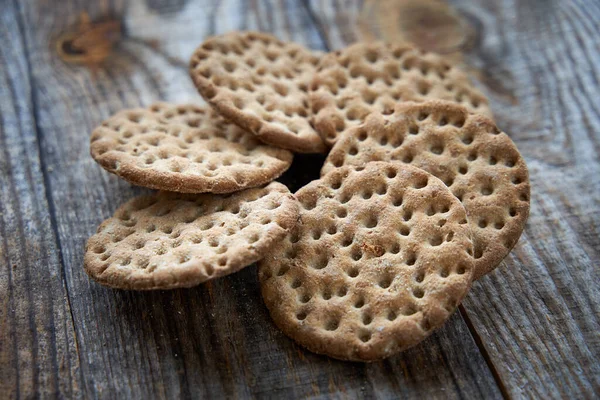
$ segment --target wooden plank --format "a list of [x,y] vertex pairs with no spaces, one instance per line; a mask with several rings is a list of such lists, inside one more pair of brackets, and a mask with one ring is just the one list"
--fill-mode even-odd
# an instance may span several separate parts
[[0,35],[4,42],[0,49],[0,398],[32,398],[36,396],[49,397],[76,398],[80,395],[81,380],[75,335],[57,243],[51,224],[51,218],[38,149],[40,145],[36,136],[36,123],[33,112],[28,66],[18,16],[12,3],[3,5],[0,17]]
[[[500,393],[463,320],[458,314],[441,330],[420,346],[388,361],[368,365],[340,362],[309,353],[298,347],[274,327],[260,298],[254,266],[237,274],[193,289],[150,293],[138,293],[110,290],[91,282],[84,273],[82,265],[84,243],[103,219],[111,215],[119,204],[140,191],[101,170],[88,155],[88,133],[104,118],[122,108],[149,104],[155,100],[178,101],[200,101],[186,73],[187,58],[196,45],[208,34],[234,29],[259,29],[271,31],[283,38],[296,40],[315,48],[323,48],[323,42],[306,7],[293,1],[240,1],[221,1],[209,4],[172,1],[152,2],[132,1],[123,6],[100,2],[88,5],[86,9],[92,17],[109,13],[123,19],[126,37],[94,77],[86,68],[62,64],[47,41],[75,22],[80,9],[75,1],[62,1],[60,9],[52,4],[29,2],[23,4],[22,11],[32,69],[44,159],[47,165],[51,201],[56,210],[57,231],[61,241],[70,301],[77,331],[85,393],[88,397],[269,397],[386,397],[394,394],[409,397],[459,398],[468,396],[500,397]],[[318,168],[306,169],[319,158],[307,156],[285,180],[296,185],[317,175]]]
[[[600,114],[597,109],[599,75],[598,50],[600,38],[595,31],[600,22],[600,6],[583,1],[552,3],[531,0],[521,2],[485,0],[477,2],[458,0],[452,2],[470,23],[475,32],[474,45],[465,55],[471,71],[477,73],[489,97],[499,125],[512,136],[527,161],[531,173],[532,196],[531,217],[520,242],[497,271],[477,282],[464,303],[465,316],[472,324],[475,337],[511,397],[540,398],[590,398],[600,394],[600,269],[600,163],[598,157],[600,146]],[[319,1],[311,1],[312,13],[320,18],[317,25],[325,29],[330,48],[338,48],[361,36],[354,28],[360,21],[360,11],[351,16]],[[359,10],[361,1],[354,1],[343,10]],[[352,20],[351,24],[338,25],[340,19]]]

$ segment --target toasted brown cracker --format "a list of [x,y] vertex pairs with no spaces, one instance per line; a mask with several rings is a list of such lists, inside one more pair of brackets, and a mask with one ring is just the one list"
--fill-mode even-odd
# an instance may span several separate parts
[[277,178],[291,165],[293,155],[288,151],[263,144],[251,134],[228,122],[210,108],[191,105],[174,105],[159,103],[145,109],[124,110],[111,117],[93,132],[91,138],[91,155],[102,167],[132,183],[156,189],[190,193],[212,192],[217,193],[227,193],[265,184]]
[[396,104],[403,101],[422,101],[435,99],[455,101],[465,105],[470,111],[491,116],[486,97],[473,86],[465,73],[450,64],[442,57],[433,53],[426,53],[408,44],[386,44],[382,42],[359,42],[324,58],[311,85],[310,103],[314,114],[315,127],[327,144],[332,146],[342,132],[363,122],[369,112],[392,113]]
[[309,122],[308,84],[314,73],[319,58],[317,54],[297,44],[283,42],[268,34],[252,32],[232,32],[227,34],[209,38],[199,47],[191,58],[190,67],[190,74],[201,95],[225,117],[256,135],[266,143],[298,152],[321,152],[325,150],[325,145]]
[[97,232],[87,243],[84,261],[87,273],[101,284],[116,288],[140,290],[177,288],[194,286],[205,281],[233,273],[260,259],[269,248],[282,239],[298,219],[298,204],[286,187],[275,181],[265,187],[250,189],[227,196],[208,194],[195,195],[164,192],[148,196],[140,196],[128,202],[118,209],[113,217],[101,224]]
[[392,115],[384,116],[377,114],[368,117],[364,125],[350,129],[341,137],[331,151],[322,170],[322,175],[344,165],[361,166],[370,161],[397,160],[424,169],[442,180],[462,202],[466,209],[473,234],[475,249],[475,280],[494,269],[515,245],[523,230],[529,213],[530,188],[527,168],[525,162],[511,139],[497,128],[490,119],[482,115],[470,114],[463,106],[440,101],[417,104],[400,104]]
[[418,343],[444,322],[455,309],[470,286],[473,268],[472,245],[464,208],[441,181],[422,170],[399,163],[372,162],[361,168],[342,167],[300,189],[296,195],[301,204],[300,222],[284,240],[273,247],[259,264],[259,276],[264,300],[276,324],[289,336],[312,351],[347,360],[370,361],[384,358]]

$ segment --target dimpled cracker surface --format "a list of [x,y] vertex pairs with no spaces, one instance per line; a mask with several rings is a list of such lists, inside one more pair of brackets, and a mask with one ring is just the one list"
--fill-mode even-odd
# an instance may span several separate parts
[[472,244],[464,208],[441,181],[422,170],[399,163],[373,162],[359,172],[349,167],[340,168],[299,190],[296,195],[300,203],[300,222],[283,241],[274,246],[259,264],[259,275],[263,297],[274,321],[287,335],[312,351],[347,360],[370,361],[384,358],[418,343],[443,323],[456,308],[470,286],[472,274]]
[[482,115],[469,114],[465,108],[448,102],[429,102],[420,104],[410,103],[399,105],[393,114],[388,116],[374,114],[368,118],[364,125],[348,130],[333,147],[322,170],[322,175],[344,165],[361,166],[370,161],[397,160],[423,169],[441,179],[462,202],[465,207],[473,234],[475,250],[475,280],[494,269],[515,245],[523,230],[529,213],[530,189],[527,166],[515,145],[507,135],[499,130],[491,120]]
[[90,150],[93,158],[105,169],[134,184],[156,189],[192,193],[212,192],[217,193],[227,193],[265,184],[280,176],[291,164],[293,156],[289,151],[265,145],[248,132],[227,121],[210,108],[191,105],[174,105],[159,103],[145,109],[135,109],[122,111],[108,119],[92,133]]
[[268,34],[252,32],[233,32],[208,39],[196,50],[190,61],[190,74],[201,95],[225,117],[253,133],[266,143],[298,152],[321,152],[325,150],[325,145],[309,122],[308,86],[320,57],[315,53],[297,44],[283,42]]
[[101,284],[116,288],[137,290],[166,289],[194,286],[202,282],[235,272],[261,258],[266,251],[278,241],[282,240],[290,228],[296,223],[298,215],[298,204],[285,186],[274,181],[263,188],[248,189],[228,196],[208,194],[185,194],[170,192],[160,192],[153,195],[137,197],[120,207],[113,216],[100,225],[97,233],[88,240],[84,259],[85,269],[90,276]]
[[392,113],[396,104],[403,101],[421,101],[437,99],[457,102],[466,106],[470,111],[491,116],[486,97],[473,86],[464,72],[448,63],[444,58],[433,53],[426,53],[408,44],[391,45],[380,42],[360,42],[337,52],[327,55],[319,66],[317,73],[311,84],[310,100],[316,129],[328,145],[333,145],[340,133],[347,129],[360,124],[371,111],[386,114]]

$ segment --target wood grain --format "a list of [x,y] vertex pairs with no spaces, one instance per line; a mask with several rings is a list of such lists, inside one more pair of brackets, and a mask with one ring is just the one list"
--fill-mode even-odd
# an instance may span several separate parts
[[[512,136],[528,163],[532,189],[531,212],[528,225],[519,243],[498,270],[477,282],[463,305],[464,316],[472,325],[475,337],[510,397],[521,398],[590,398],[600,394],[600,269],[600,163],[598,158],[600,141],[600,114],[597,110],[600,36],[594,30],[600,21],[600,6],[591,2],[495,1],[490,0],[475,2],[462,0],[452,2],[470,24],[475,34],[472,47],[465,49],[467,64],[479,75],[481,85],[491,100],[492,109],[500,127]],[[361,36],[355,29],[361,13],[352,15],[315,0],[310,4],[333,50]],[[357,10],[360,2],[343,10]],[[355,21],[348,24],[338,23],[343,19]]]
[[[599,88],[600,6],[588,1],[557,2],[500,0],[452,1],[475,32],[463,57],[490,98],[499,125],[512,136],[528,162],[532,184],[532,214],[522,239],[500,269],[477,282],[458,312],[444,327],[419,346],[383,362],[365,365],[337,361],[302,350],[275,328],[261,299],[254,267],[194,289],[147,293],[108,290],[89,280],[82,268],[83,246],[98,224],[122,203],[141,191],[103,171],[89,157],[89,132],[106,117],[123,108],[148,105],[156,100],[202,102],[187,75],[187,58],[205,36],[235,29],[257,29],[322,50],[337,49],[359,38],[361,0],[228,0],[208,2],[187,0],[74,1],[50,2],[18,0],[2,3],[0,35],[5,40],[0,50],[0,277],[0,398],[62,397],[71,398],[273,397],[458,398],[590,398],[600,395],[600,231],[600,115],[596,106]],[[85,67],[62,63],[54,51],[54,39],[77,23],[81,11],[87,11],[93,20],[107,16],[121,20],[125,34],[106,63],[94,73]],[[322,156],[301,155],[281,180],[294,189],[317,177]]]
[[52,217],[47,198],[39,150],[40,143],[36,133],[36,121],[33,114],[34,100],[31,96],[31,82],[29,78],[29,66],[17,13],[12,4],[5,4],[0,15],[0,36],[4,42],[0,49],[0,343],[0,398],[78,397],[82,383],[73,322],[56,236],[52,228]]
[[[81,7],[68,1],[63,8],[34,2],[22,3],[21,14],[31,61],[39,134],[43,139],[42,155],[47,173],[47,188],[56,216],[56,227],[61,245],[71,306],[76,329],[85,397],[274,397],[296,397],[363,396],[369,398],[399,394],[412,398],[420,397],[457,398],[469,395],[499,397],[500,392],[461,316],[457,315],[441,330],[420,346],[385,362],[368,365],[339,362],[303,351],[274,327],[261,300],[254,266],[234,275],[194,289],[151,293],[136,293],[110,290],[91,282],[82,270],[83,244],[103,219],[111,215],[118,205],[140,191],[101,170],[88,156],[88,136],[93,127],[109,115],[125,107],[145,105],[157,100],[176,101],[200,101],[186,73],[186,59],[203,36],[232,29],[260,29],[322,49],[323,42],[306,7],[290,2],[225,2],[209,5],[135,1],[121,7],[103,3],[85,7],[92,17],[110,14],[124,20],[126,36],[103,68],[94,75],[84,68],[63,64],[56,56],[47,42],[75,22]],[[294,188],[318,176],[319,156],[303,156],[283,179]]]

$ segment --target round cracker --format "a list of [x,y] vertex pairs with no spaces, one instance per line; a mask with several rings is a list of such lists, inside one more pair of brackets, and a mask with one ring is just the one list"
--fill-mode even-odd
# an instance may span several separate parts
[[323,59],[311,84],[310,102],[314,116],[315,127],[326,143],[331,147],[342,132],[363,122],[367,115],[372,112],[387,114],[391,113],[398,102],[407,101],[423,101],[435,99],[453,101],[463,104],[472,112],[481,113],[491,116],[487,98],[473,86],[465,73],[437,54],[424,52],[409,44],[386,44],[382,42],[359,42],[335,53],[331,53]]
[[159,103],[145,109],[124,110],[111,117],[91,134],[91,155],[103,168],[134,184],[156,189],[190,193],[228,193],[265,184],[277,178],[291,165],[293,155],[288,151],[263,144],[252,135],[224,119],[209,107],[190,105],[174,105]]
[[320,58],[317,54],[297,44],[283,42],[268,34],[253,32],[232,32],[207,39],[193,54],[190,64],[190,74],[201,95],[221,114],[241,127],[250,131],[266,143],[298,152],[308,153],[325,151],[325,145],[309,122],[308,84],[313,75]]
[[527,165],[509,136],[499,130],[492,120],[482,115],[471,114],[463,107],[449,102],[435,102],[400,104],[392,115],[386,116],[375,114],[368,117],[364,125],[350,129],[341,137],[331,151],[322,170],[322,175],[344,165],[361,166],[368,162],[396,160],[421,168],[441,179],[462,202],[465,207],[473,234],[475,249],[475,280],[495,269],[517,242],[524,228],[529,212],[530,188]]
[[293,196],[284,185],[274,182],[263,188],[248,189],[228,196],[209,194],[194,195],[169,192],[160,192],[153,195],[137,197],[120,207],[113,216],[101,224],[96,234],[87,242],[84,260],[86,272],[99,283],[115,288],[139,290],[166,289],[195,286],[202,282],[233,273],[260,259],[271,246],[283,239],[290,228],[296,223],[298,215],[298,204]]
[[342,167],[300,189],[295,195],[301,204],[299,224],[291,230],[287,238],[273,247],[259,264],[259,276],[264,300],[274,321],[284,333],[312,351],[345,360],[372,361],[386,357],[419,343],[450,316],[470,287],[473,267],[472,244],[464,208],[443,183],[423,170],[398,163],[373,162],[361,168]]

